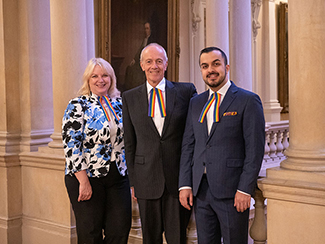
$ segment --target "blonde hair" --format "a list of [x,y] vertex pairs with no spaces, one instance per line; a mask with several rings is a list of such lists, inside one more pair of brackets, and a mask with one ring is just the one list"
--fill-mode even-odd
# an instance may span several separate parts
[[90,87],[89,84],[89,80],[96,65],[100,66],[104,72],[105,71],[109,75],[111,82],[111,84],[108,90],[108,94],[111,98],[115,97],[120,96],[120,91],[117,89],[116,84],[116,78],[115,73],[111,65],[105,60],[101,58],[93,58],[91,59],[90,59],[84,72],[82,80],[83,84],[79,91],[78,90],[78,95],[90,95],[91,93]]

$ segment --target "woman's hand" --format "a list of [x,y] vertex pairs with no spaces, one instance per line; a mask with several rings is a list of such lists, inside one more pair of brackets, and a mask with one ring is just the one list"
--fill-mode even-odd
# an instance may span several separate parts
[[92,188],[89,181],[87,174],[85,170],[83,170],[76,173],[75,174],[80,184],[79,187],[79,193],[78,202],[83,201],[89,200],[91,198],[92,194]]

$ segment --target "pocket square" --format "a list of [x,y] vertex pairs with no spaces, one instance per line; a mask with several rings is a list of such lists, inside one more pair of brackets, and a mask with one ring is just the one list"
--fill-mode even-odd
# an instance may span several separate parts
[[233,112],[226,112],[222,115],[225,116],[236,116],[237,114],[237,112],[235,111]]

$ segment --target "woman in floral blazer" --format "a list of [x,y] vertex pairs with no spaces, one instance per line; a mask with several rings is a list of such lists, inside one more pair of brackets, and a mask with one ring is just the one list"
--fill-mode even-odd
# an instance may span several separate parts
[[94,58],[89,61],[83,76],[83,85],[78,93],[82,95],[71,100],[68,105],[63,117],[62,134],[66,162],[65,173],[65,182],[68,194],[75,214],[78,239],[78,243],[113,243],[120,244],[127,243],[129,231],[131,226],[131,208],[130,191],[124,152],[124,133],[122,121],[122,100],[116,86],[116,77],[113,69],[108,62],[100,58]]

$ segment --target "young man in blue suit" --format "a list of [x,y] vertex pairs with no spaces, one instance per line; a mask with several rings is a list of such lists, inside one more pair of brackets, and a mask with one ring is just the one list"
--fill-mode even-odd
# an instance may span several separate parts
[[185,126],[189,102],[192,97],[197,93],[193,84],[167,81],[164,76],[168,63],[166,52],[162,46],[153,43],[143,48],[140,58],[141,66],[146,75],[146,83],[123,93],[123,118],[125,141],[125,151],[130,183],[132,187],[132,198],[138,200],[144,244],[161,244],[163,240],[162,235],[164,231],[167,244],[186,244],[186,229],[190,215],[190,211],[181,206],[178,197],[178,181],[182,139]]
[[250,202],[255,190],[257,180],[264,154],[265,132],[265,123],[262,105],[258,95],[240,88],[228,79],[229,67],[225,53],[217,47],[209,47],[202,50],[200,56],[200,66],[203,79],[209,88],[207,91],[191,99],[183,138],[179,182],[179,196],[181,204],[189,210],[194,204],[199,244],[220,244],[222,237],[224,244],[246,244],[248,240],[248,226]]

